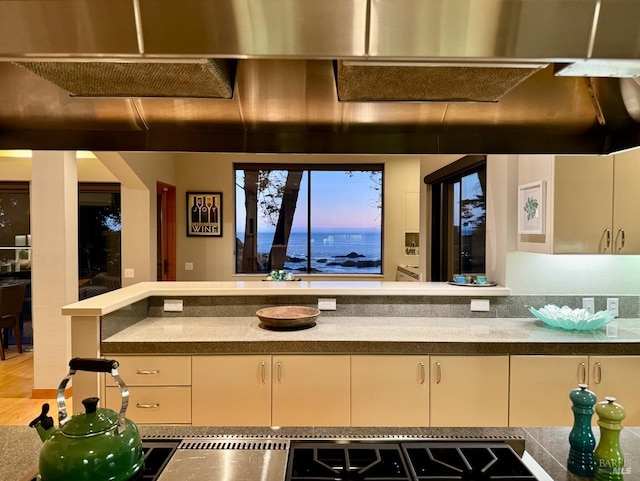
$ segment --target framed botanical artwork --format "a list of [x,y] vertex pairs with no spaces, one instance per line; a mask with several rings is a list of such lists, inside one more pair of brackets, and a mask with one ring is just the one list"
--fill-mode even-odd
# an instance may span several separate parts
[[545,234],[545,212],[546,208],[545,191],[545,181],[538,181],[518,186],[518,234]]
[[222,193],[216,192],[186,192],[187,236],[222,236]]

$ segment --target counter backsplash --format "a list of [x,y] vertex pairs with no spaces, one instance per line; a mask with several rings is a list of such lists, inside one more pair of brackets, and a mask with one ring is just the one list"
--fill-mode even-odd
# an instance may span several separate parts
[[[520,296],[490,297],[490,312],[470,312],[470,297],[414,296],[335,296],[337,308],[335,311],[323,311],[323,317],[370,317],[410,317],[459,318],[463,317],[478,318],[526,318],[533,317],[529,310],[530,305],[538,309],[548,304],[578,308],[582,306],[582,298],[588,296]],[[317,306],[318,296],[204,296],[164,297],[159,296],[146,299],[106,315],[102,324],[102,335],[104,339],[147,317],[247,317],[254,316],[256,311],[264,307],[276,305],[296,305]],[[619,318],[640,318],[640,296],[619,296]],[[164,299],[177,299],[183,299],[183,310],[179,312],[164,312]],[[594,296],[596,311],[606,309],[607,296]]]

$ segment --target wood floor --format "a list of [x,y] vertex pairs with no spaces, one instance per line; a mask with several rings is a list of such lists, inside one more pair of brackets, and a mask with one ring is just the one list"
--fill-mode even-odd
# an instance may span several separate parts
[[56,412],[55,399],[32,399],[31,394],[33,387],[33,352],[18,353],[13,345],[6,353],[6,361],[0,361],[0,425],[26,425],[40,414],[42,405],[46,402],[50,404],[51,412]]

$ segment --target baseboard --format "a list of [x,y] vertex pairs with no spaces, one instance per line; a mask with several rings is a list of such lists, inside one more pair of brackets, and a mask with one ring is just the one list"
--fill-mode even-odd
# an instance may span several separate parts
[[[33,388],[32,391],[32,399],[55,399],[57,396],[58,389],[37,389]],[[72,395],[72,387],[68,387],[70,388],[65,389],[65,398],[70,398]]]

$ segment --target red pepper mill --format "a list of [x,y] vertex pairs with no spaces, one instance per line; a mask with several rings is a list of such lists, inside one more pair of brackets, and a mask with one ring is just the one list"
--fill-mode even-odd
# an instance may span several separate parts
[[624,408],[616,402],[616,397],[605,397],[605,401],[597,403],[595,410],[599,417],[598,424],[600,427],[600,440],[595,451],[595,481],[623,481],[624,465],[625,462],[623,453],[621,449],[619,440],[622,427],[622,421],[626,415]]

